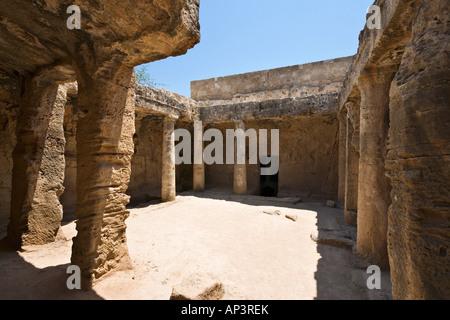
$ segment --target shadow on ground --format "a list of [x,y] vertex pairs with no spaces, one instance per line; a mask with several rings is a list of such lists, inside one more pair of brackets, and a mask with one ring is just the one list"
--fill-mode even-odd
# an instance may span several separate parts
[[103,299],[92,290],[91,291],[69,290],[67,287],[66,282],[69,276],[66,272],[69,264],[65,264],[48,267],[40,269],[29,263],[23,259],[19,252],[10,250],[5,244],[0,244],[0,300],[39,300],[74,299],[99,300]]
[[392,300],[392,289],[389,271],[382,272],[381,277],[381,290],[369,290],[367,286],[367,279],[372,275],[367,273],[367,268],[372,264],[360,258],[355,254],[356,238],[356,228],[344,224],[344,213],[342,209],[334,209],[333,211],[327,210],[318,210],[317,219],[317,227],[316,242],[318,242],[317,251],[321,256],[318,262],[317,269],[315,276],[317,287],[317,295],[316,300]]

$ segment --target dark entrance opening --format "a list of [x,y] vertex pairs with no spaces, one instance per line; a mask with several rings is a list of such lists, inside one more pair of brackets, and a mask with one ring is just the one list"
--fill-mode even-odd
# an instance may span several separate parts
[[[279,176],[278,172],[274,175],[262,175],[260,169],[260,196],[269,197],[277,197],[278,193],[278,180]],[[265,168],[270,167],[270,164],[266,165],[260,163],[260,168]]]

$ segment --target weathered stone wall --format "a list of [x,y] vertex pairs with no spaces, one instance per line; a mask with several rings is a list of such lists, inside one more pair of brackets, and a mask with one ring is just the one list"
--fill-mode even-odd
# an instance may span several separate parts
[[[307,117],[295,119],[286,119],[275,121],[250,121],[246,122],[247,129],[251,128],[260,129],[278,129],[280,136],[280,151],[279,185],[278,189],[279,196],[290,196],[301,197],[306,200],[319,201],[330,199],[337,200],[338,182],[338,122],[336,118],[315,117]],[[254,168],[248,168],[248,175],[251,180],[259,183],[259,171],[255,172]],[[270,141],[268,141],[268,150],[270,150]]]
[[[355,197],[349,197],[355,187],[354,178],[358,178],[357,206],[358,214],[358,232],[357,253],[381,266],[390,266],[394,299],[447,299],[450,293],[448,246],[450,242],[450,206],[448,185],[450,168],[449,149],[448,85],[449,71],[449,11],[447,1],[398,0],[386,1],[376,0],[375,4],[381,7],[382,28],[378,30],[364,29],[360,36],[360,44],[340,97],[340,118],[347,116],[347,139],[345,159],[345,210],[355,208]],[[359,162],[359,172],[353,171],[355,162]]]
[[[337,118],[339,95],[343,88],[343,83],[354,57],[342,58],[276,69],[191,82],[191,97],[197,101],[199,106],[200,120],[208,123],[208,127],[220,129],[224,135],[226,129],[235,129],[234,121],[244,120],[246,129],[280,129],[280,161],[278,195],[283,196],[298,196],[310,200],[321,201],[327,198],[337,200],[338,182],[339,124]],[[213,165],[206,167],[206,180],[207,188],[217,187],[233,189],[233,165]],[[260,194],[259,165],[247,165],[247,192],[251,194]]]
[[191,98],[197,101],[207,101],[207,106],[217,105],[232,104],[268,100],[272,100],[321,95],[340,91],[343,80],[352,60],[352,57],[342,58],[294,66],[249,73],[205,80],[195,81],[191,82]]
[[[234,166],[225,163],[226,145],[226,130],[229,129],[235,130],[235,126],[233,122],[226,122],[224,123],[211,123],[205,125],[205,131],[212,129],[217,129],[221,132],[224,139],[224,146],[223,150],[224,160],[224,164],[215,164],[209,165],[205,164],[205,179],[206,189],[225,189],[232,192],[233,188],[234,176]],[[209,142],[205,142],[204,145],[205,148],[211,143]]]
[[161,197],[161,186],[162,152],[163,124],[161,116],[150,115],[137,111],[136,126],[136,132],[134,136],[135,150],[131,164],[131,176],[127,194],[131,196],[131,204],[149,201],[152,199]]
[[393,288],[393,296],[398,299],[448,299],[450,295],[450,257],[449,253],[450,239],[450,126],[449,109],[450,93],[449,89],[450,19],[448,1],[423,1],[412,28],[412,41],[406,48],[399,70],[391,86],[390,124],[387,167],[392,186],[392,204],[389,210],[389,228],[388,239]]
[[16,143],[15,131],[17,122],[18,112],[18,101],[20,92],[18,83],[10,78],[0,75],[0,232],[5,231],[9,220],[10,213],[11,193],[12,172],[13,164],[12,153]]
[[[329,199],[337,200],[338,158],[338,149],[337,136],[339,127],[337,119],[320,117],[308,117],[304,118],[276,120],[253,120],[245,121],[245,129],[255,129],[258,133],[261,128],[270,131],[278,128],[280,136],[280,164],[278,181],[279,185],[278,190],[280,196],[292,196],[301,197],[306,200],[321,201]],[[206,189],[219,188],[233,190],[234,165],[218,164],[206,165]],[[247,164],[247,184],[248,194],[260,194],[260,164]],[[223,123],[209,123],[205,129],[218,129],[222,132],[225,144],[226,134],[226,129],[235,129],[233,121]],[[270,135],[267,145],[270,152]],[[224,148],[224,156],[226,151]]]

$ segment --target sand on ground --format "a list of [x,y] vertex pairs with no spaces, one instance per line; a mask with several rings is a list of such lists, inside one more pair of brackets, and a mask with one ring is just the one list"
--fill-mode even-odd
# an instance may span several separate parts
[[[365,288],[366,270],[355,265],[355,257],[349,249],[320,244],[311,240],[311,233],[324,229],[330,230],[340,228],[339,223],[343,216],[343,210],[312,203],[292,203],[257,197],[207,193],[200,197],[186,192],[171,203],[147,204],[130,210],[130,217],[126,220],[129,252],[133,266],[132,270],[117,271],[101,281],[90,291],[68,290],[66,284],[68,276],[66,272],[70,262],[72,239],[76,234],[75,222],[64,223],[56,242],[47,245],[26,247],[23,252],[0,251],[0,299],[131,299],[168,300],[174,287],[187,279],[205,275],[223,284],[226,300],[281,300],[389,298],[389,275],[383,274],[384,291],[375,293]],[[297,216],[297,221],[287,220],[286,215]],[[278,210],[280,215],[266,214]]]

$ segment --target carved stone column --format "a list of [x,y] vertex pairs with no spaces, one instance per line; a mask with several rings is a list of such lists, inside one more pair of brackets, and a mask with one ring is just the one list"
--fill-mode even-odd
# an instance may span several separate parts
[[358,254],[382,268],[388,268],[387,237],[388,210],[390,203],[390,182],[386,175],[385,163],[386,155],[386,143],[389,125],[389,92],[393,73],[384,73],[381,69],[372,73],[361,75],[359,82],[359,86],[361,93],[360,124],[360,150],[358,196],[358,213],[357,250]]
[[73,239],[72,264],[80,267],[82,274],[82,288],[88,289],[103,276],[114,270],[122,268],[128,268],[132,265],[128,254],[125,219],[130,215],[126,208],[130,198],[126,193],[130,179],[131,167],[131,160],[134,150],[133,137],[135,130],[135,81],[133,68],[125,67],[110,70],[107,75],[100,73],[91,74],[84,70],[78,70],[79,100],[79,117],[77,127],[77,205],[76,210],[78,235]]
[[18,119],[16,131],[17,143],[13,153],[12,191],[11,196],[11,214],[7,238],[9,243],[16,248],[26,245],[44,244],[54,241],[62,220],[62,208],[59,199],[64,190],[63,186],[65,166],[64,154],[65,144],[63,125],[64,114],[67,92],[65,87],[52,84],[47,85],[38,79],[27,79],[24,84],[24,92],[19,102],[20,114]]
[[175,119],[168,117],[164,118],[163,131],[163,136],[162,159],[162,180],[161,193],[163,202],[167,202],[172,201],[176,199],[176,178],[175,155]]
[[358,194],[359,159],[359,151],[360,147],[359,142],[359,117],[360,113],[359,108],[360,108],[359,104],[353,103],[347,103],[346,136],[346,147],[345,178],[345,204],[344,208],[345,214],[345,221],[347,224],[357,226]]
[[338,115],[339,125],[339,155],[338,188],[338,201],[341,205],[345,203],[345,193],[346,189],[345,186],[346,168],[347,136],[347,113],[345,109]]
[[194,153],[193,176],[193,188],[194,192],[203,192],[205,189],[205,165],[203,159],[203,126],[201,122],[194,122]]
[[[237,149],[238,147],[236,142],[235,144],[235,152],[234,175],[234,193],[238,195],[243,195],[247,194],[247,169],[246,164],[238,164],[237,157]],[[245,125],[244,121],[235,121],[235,130],[239,130],[240,129],[244,131],[245,133]]]

